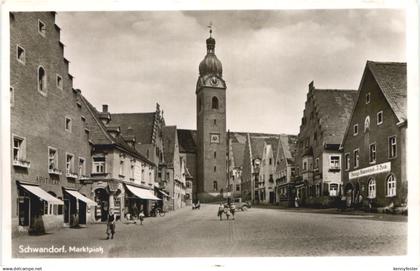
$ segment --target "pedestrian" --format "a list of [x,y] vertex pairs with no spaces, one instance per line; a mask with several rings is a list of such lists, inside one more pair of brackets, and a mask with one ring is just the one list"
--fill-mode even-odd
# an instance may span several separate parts
[[217,216],[219,216],[220,220],[222,220],[222,216],[224,211],[224,206],[222,202],[221,202],[218,208],[218,211]]
[[230,214],[229,206],[227,205],[225,205],[224,208],[224,212],[226,216],[227,220],[229,220]]
[[139,214],[139,211],[136,203],[135,202],[132,210],[132,216],[135,220],[136,216],[137,218]]
[[140,224],[141,225],[143,225],[144,215],[145,217],[143,210],[144,209],[141,209],[139,214]]
[[234,203],[232,202],[230,206],[230,212],[232,215],[232,219],[235,220],[235,215],[236,207]]
[[299,206],[299,199],[297,195],[295,198],[295,208],[298,208]]
[[106,231],[107,237],[106,239],[108,240],[111,234],[111,239],[113,239],[115,232],[115,228],[116,216],[112,208],[110,208],[109,211],[107,222],[107,229]]
[[201,201],[197,200],[196,207],[196,209],[200,209],[200,202]]

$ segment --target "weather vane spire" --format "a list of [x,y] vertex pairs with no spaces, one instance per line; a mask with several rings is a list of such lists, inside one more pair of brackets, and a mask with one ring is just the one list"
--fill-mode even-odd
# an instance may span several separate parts
[[213,33],[212,27],[213,29],[213,24],[210,20],[208,27],[209,29],[210,37],[212,37],[212,31]]

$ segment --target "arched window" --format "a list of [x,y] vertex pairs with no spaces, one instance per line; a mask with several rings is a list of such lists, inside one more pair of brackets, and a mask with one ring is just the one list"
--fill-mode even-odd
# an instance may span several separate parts
[[368,197],[369,199],[373,199],[376,198],[376,182],[374,178],[370,178],[368,184]]
[[45,93],[46,91],[46,86],[47,82],[46,73],[45,69],[41,66],[38,69],[37,76],[38,90]]
[[391,174],[391,175],[388,176],[386,180],[387,196],[389,197],[396,196],[396,180],[395,176]]
[[213,184],[213,190],[215,191],[219,190],[218,189],[217,181],[214,181]]
[[365,119],[364,126],[364,132],[367,132],[369,130],[370,124],[370,118],[368,115]]
[[218,109],[219,107],[219,103],[217,97],[213,97],[212,100],[212,109]]

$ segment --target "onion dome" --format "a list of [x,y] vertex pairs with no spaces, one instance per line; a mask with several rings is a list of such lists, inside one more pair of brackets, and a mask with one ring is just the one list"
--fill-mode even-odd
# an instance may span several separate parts
[[217,58],[214,52],[215,50],[215,39],[211,37],[211,30],[210,32],[210,36],[206,41],[207,49],[207,53],[205,57],[201,62],[199,66],[199,72],[200,76],[209,75],[217,75],[221,77],[222,75],[222,65],[221,61]]

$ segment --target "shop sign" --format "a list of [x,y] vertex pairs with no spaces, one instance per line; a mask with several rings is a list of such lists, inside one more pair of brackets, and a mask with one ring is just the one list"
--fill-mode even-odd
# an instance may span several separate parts
[[389,172],[391,171],[391,162],[388,162],[384,163],[376,165],[361,169],[349,172],[349,179],[351,180],[353,179],[380,173]]

